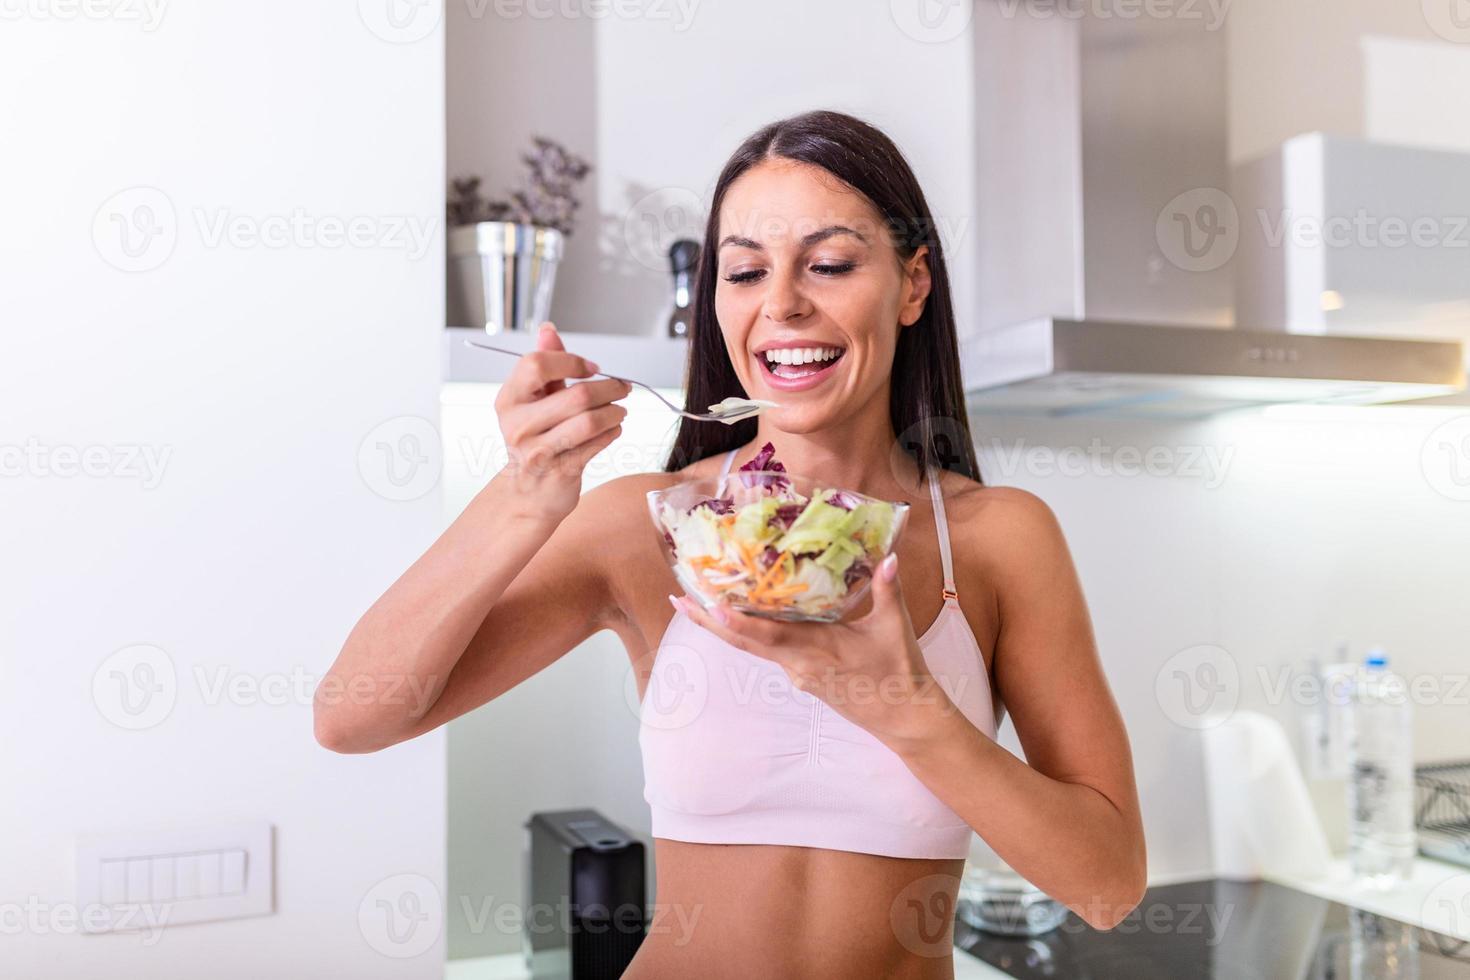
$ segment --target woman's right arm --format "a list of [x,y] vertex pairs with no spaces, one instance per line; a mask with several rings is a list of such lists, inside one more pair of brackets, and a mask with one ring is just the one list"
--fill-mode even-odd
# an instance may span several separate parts
[[341,752],[371,752],[416,736],[493,699],[562,656],[616,616],[607,579],[585,544],[607,531],[597,490],[581,498],[582,472],[588,460],[617,437],[627,410],[613,402],[629,394],[627,383],[604,379],[565,386],[565,379],[590,376],[596,367],[564,350],[553,328],[543,326],[536,353],[521,358],[497,397],[496,408],[510,460],[435,543],[362,615],[314,696],[315,737],[324,747]]

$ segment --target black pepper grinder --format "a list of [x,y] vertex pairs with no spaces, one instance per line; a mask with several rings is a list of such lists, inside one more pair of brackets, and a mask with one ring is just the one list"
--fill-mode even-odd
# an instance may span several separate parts
[[668,320],[668,337],[686,338],[690,335],[692,326],[692,283],[700,252],[700,242],[688,239],[679,239],[670,246],[669,255],[674,283],[674,304]]

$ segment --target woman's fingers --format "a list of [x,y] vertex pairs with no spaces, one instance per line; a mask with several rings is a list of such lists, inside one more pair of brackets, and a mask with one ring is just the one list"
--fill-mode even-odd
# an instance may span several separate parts
[[576,447],[561,454],[560,458],[566,460],[568,465],[574,467],[579,471],[583,469],[591,458],[618,438],[622,432],[622,427],[621,423]]
[[[524,356],[516,368],[531,376],[525,383],[532,386],[527,393],[530,397],[549,394],[565,387],[564,379],[568,377],[585,377],[595,372],[596,366],[572,354],[566,357],[542,356],[541,352],[566,354],[565,348],[552,321],[545,321],[539,327],[535,353]],[[524,367],[527,361],[531,362],[529,367]]]
[[913,631],[897,570],[897,552],[887,555],[875,571],[871,585],[872,605],[867,614],[858,621],[870,624],[881,623],[891,623],[901,630]]
[[625,383],[611,378],[579,383],[559,390],[539,399],[507,408],[504,412],[507,438],[513,441],[528,440],[553,429],[560,424],[582,412],[600,408],[626,396],[631,388]]
[[518,402],[528,402],[546,397],[564,388],[566,379],[583,378],[596,374],[596,365],[582,356],[565,351],[539,350],[522,355],[503,388]]
[[544,444],[559,454],[573,450],[590,440],[621,424],[627,414],[627,409],[622,405],[608,404],[600,407],[581,411],[563,420],[544,432],[524,440],[530,444]]

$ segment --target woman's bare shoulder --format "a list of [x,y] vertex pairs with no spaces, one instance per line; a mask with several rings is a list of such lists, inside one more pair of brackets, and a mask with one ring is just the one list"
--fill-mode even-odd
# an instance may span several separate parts
[[944,471],[941,481],[951,533],[972,554],[987,555],[1000,559],[1037,547],[1054,546],[1061,540],[1060,524],[1050,506],[1038,495],[1018,487],[988,486],[953,471]]

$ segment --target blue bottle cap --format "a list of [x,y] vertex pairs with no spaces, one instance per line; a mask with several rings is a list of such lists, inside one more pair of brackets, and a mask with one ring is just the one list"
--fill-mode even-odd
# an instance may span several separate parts
[[1382,668],[1387,666],[1387,656],[1382,650],[1374,649],[1367,656],[1365,660],[1366,667],[1375,668]]

